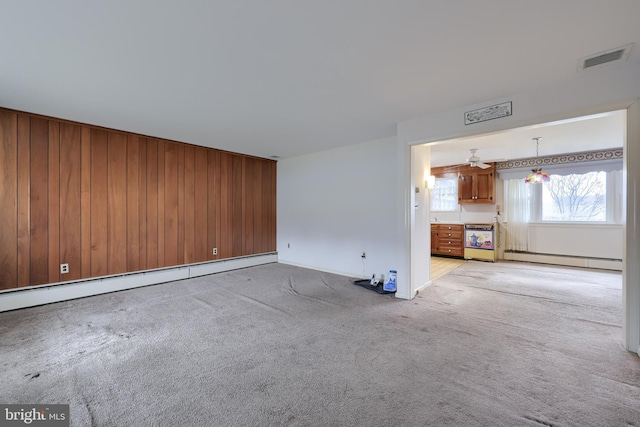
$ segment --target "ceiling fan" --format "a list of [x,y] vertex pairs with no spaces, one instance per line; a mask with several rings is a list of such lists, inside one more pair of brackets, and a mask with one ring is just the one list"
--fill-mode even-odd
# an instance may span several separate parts
[[466,163],[467,161],[471,167],[478,167],[482,169],[485,169],[491,167],[488,164],[481,162],[479,157],[477,157],[475,153],[476,153],[477,149],[470,149],[471,155],[470,157],[466,159]]

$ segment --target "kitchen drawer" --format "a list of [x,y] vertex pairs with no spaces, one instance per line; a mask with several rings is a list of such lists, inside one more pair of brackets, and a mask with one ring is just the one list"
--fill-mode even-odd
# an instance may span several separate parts
[[464,225],[462,224],[432,224],[432,227],[435,227],[438,232],[458,232],[462,233],[464,229]]
[[461,257],[463,256],[463,248],[459,247],[460,246],[454,247],[449,247],[439,246],[437,254],[443,255],[447,255]]
[[441,230],[437,232],[437,234],[439,238],[445,238],[451,240],[455,239],[456,240],[462,241],[463,239],[463,232],[461,229],[460,231],[456,230]]
[[463,243],[462,239],[453,239],[445,237],[439,237],[438,240],[438,247],[442,249],[442,248],[449,247],[456,247],[463,248]]

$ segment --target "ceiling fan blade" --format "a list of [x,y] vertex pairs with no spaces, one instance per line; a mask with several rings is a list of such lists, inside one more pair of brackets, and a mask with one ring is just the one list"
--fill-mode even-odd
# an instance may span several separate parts
[[484,163],[478,162],[476,162],[476,166],[482,168],[480,169],[485,169],[490,167],[490,165]]

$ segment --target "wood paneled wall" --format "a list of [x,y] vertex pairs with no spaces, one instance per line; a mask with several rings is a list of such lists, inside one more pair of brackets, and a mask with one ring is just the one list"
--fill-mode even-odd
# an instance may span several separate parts
[[[7,110],[0,110],[0,290],[108,275],[276,251],[276,162],[227,152]],[[69,263],[69,274],[60,274],[60,263]]]

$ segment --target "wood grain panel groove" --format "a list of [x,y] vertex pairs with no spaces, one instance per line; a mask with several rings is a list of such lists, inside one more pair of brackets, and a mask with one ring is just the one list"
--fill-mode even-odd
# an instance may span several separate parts
[[127,173],[127,146],[126,135],[114,132],[109,132],[108,138],[107,181],[107,237],[108,259],[108,274],[119,274],[127,271]]
[[165,215],[167,207],[165,203],[165,163],[166,145],[164,140],[157,140],[157,206],[157,237],[158,267],[162,267],[167,266],[165,255]]
[[30,166],[31,175],[30,184],[30,238],[31,242],[30,261],[30,284],[35,285],[49,283],[49,193],[49,124],[47,120],[33,117],[30,122],[30,143],[31,147]]
[[194,147],[185,146],[184,155],[184,188],[183,192],[184,196],[184,263],[191,263],[195,262],[195,202],[195,166]]
[[48,235],[47,237],[49,248],[48,256],[49,260],[49,272],[47,282],[58,282],[61,280],[60,269],[60,126],[59,122],[53,121],[49,121],[49,135],[48,194]]
[[0,218],[0,290],[16,287],[18,282],[18,145],[18,129],[17,116],[0,111],[0,204],[2,211]]
[[19,113],[17,117],[18,129],[17,135],[18,155],[18,169],[17,174],[18,196],[17,250],[18,256],[18,278],[17,287],[29,286],[31,282],[31,213],[30,215],[31,206],[30,202],[31,196],[31,167],[30,122],[30,117]]
[[81,247],[80,251],[81,265],[81,278],[87,278],[91,277],[91,257],[92,253],[91,244],[91,160],[92,156],[91,147],[91,129],[86,126],[81,126],[81,143],[80,154],[81,158],[80,171],[80,215],[79,215],[81,231]]
[[146,183],[147,191],[146,195],[147,201],[146,207],[147,209],[147,269],[155,268],[159,267],[158,250],[158,191],[158,146],[156,140],[147,140],[147,165],[146,163],[147,175]]
[[108,242],[108,182],[108,132],[92,128],[91,135],[91,204],[90,210],[91,234],[91,277],[103,276],[108,274],[109,261]]
[[60,128],[60,256],[60,262],[69,264],[69,273],[59,276],[62,281],[81,279],[82,275],[81,256],[81,157],[82,150],[81,145],[81,127],[65,123],[61,123]]
[[127,199],[126,206],[127,222],[126,220],[127,248],[126,246],[127,271],[137,271],[139,268],[140,221],[139,211],[140,183],[139,175],[140,171],[140,147],[138,135],[129,135],[127,141],[127,160],[126,195]]
[[207,181],[208,179],[207,188],[207,243],[208,259],[217,259],[220,254],[214,255],[213,252],[213,248],[217,248],[217,237],[216,233],[218,217],[215,207],[216,199],[216,190],[218,170],[218,166],[216,157],[216,153],[212,150],[208,150],[207,155]]
[[138,176],[139,184],[138,196],[139,208],[138,212],[139,218],[139,252],[137,261],[139,269],[144,270],[148,268],[147,255],[148,228],[147,197],[147,148],[148,144],[146,138],[139,138],[139,172]]
[[207,216],[208,196],[208,179],[207,170],[208,166],[207,157],[207,150],[203,148],[195,148],[195,181],[194,185],[195,195],[195,206],[194,204],[195,214],[194,222],[195,230],[195,262],[202,262],[208,259],[208,252],[207,247],[208,233],[207,224],[208,220]]
[[164,266],[178,265],[178,224],[179,220],[178,215],[178,148],[176,144],[172,143],[165,143],[164,170],[164,199],[163,203],[164,209]]

